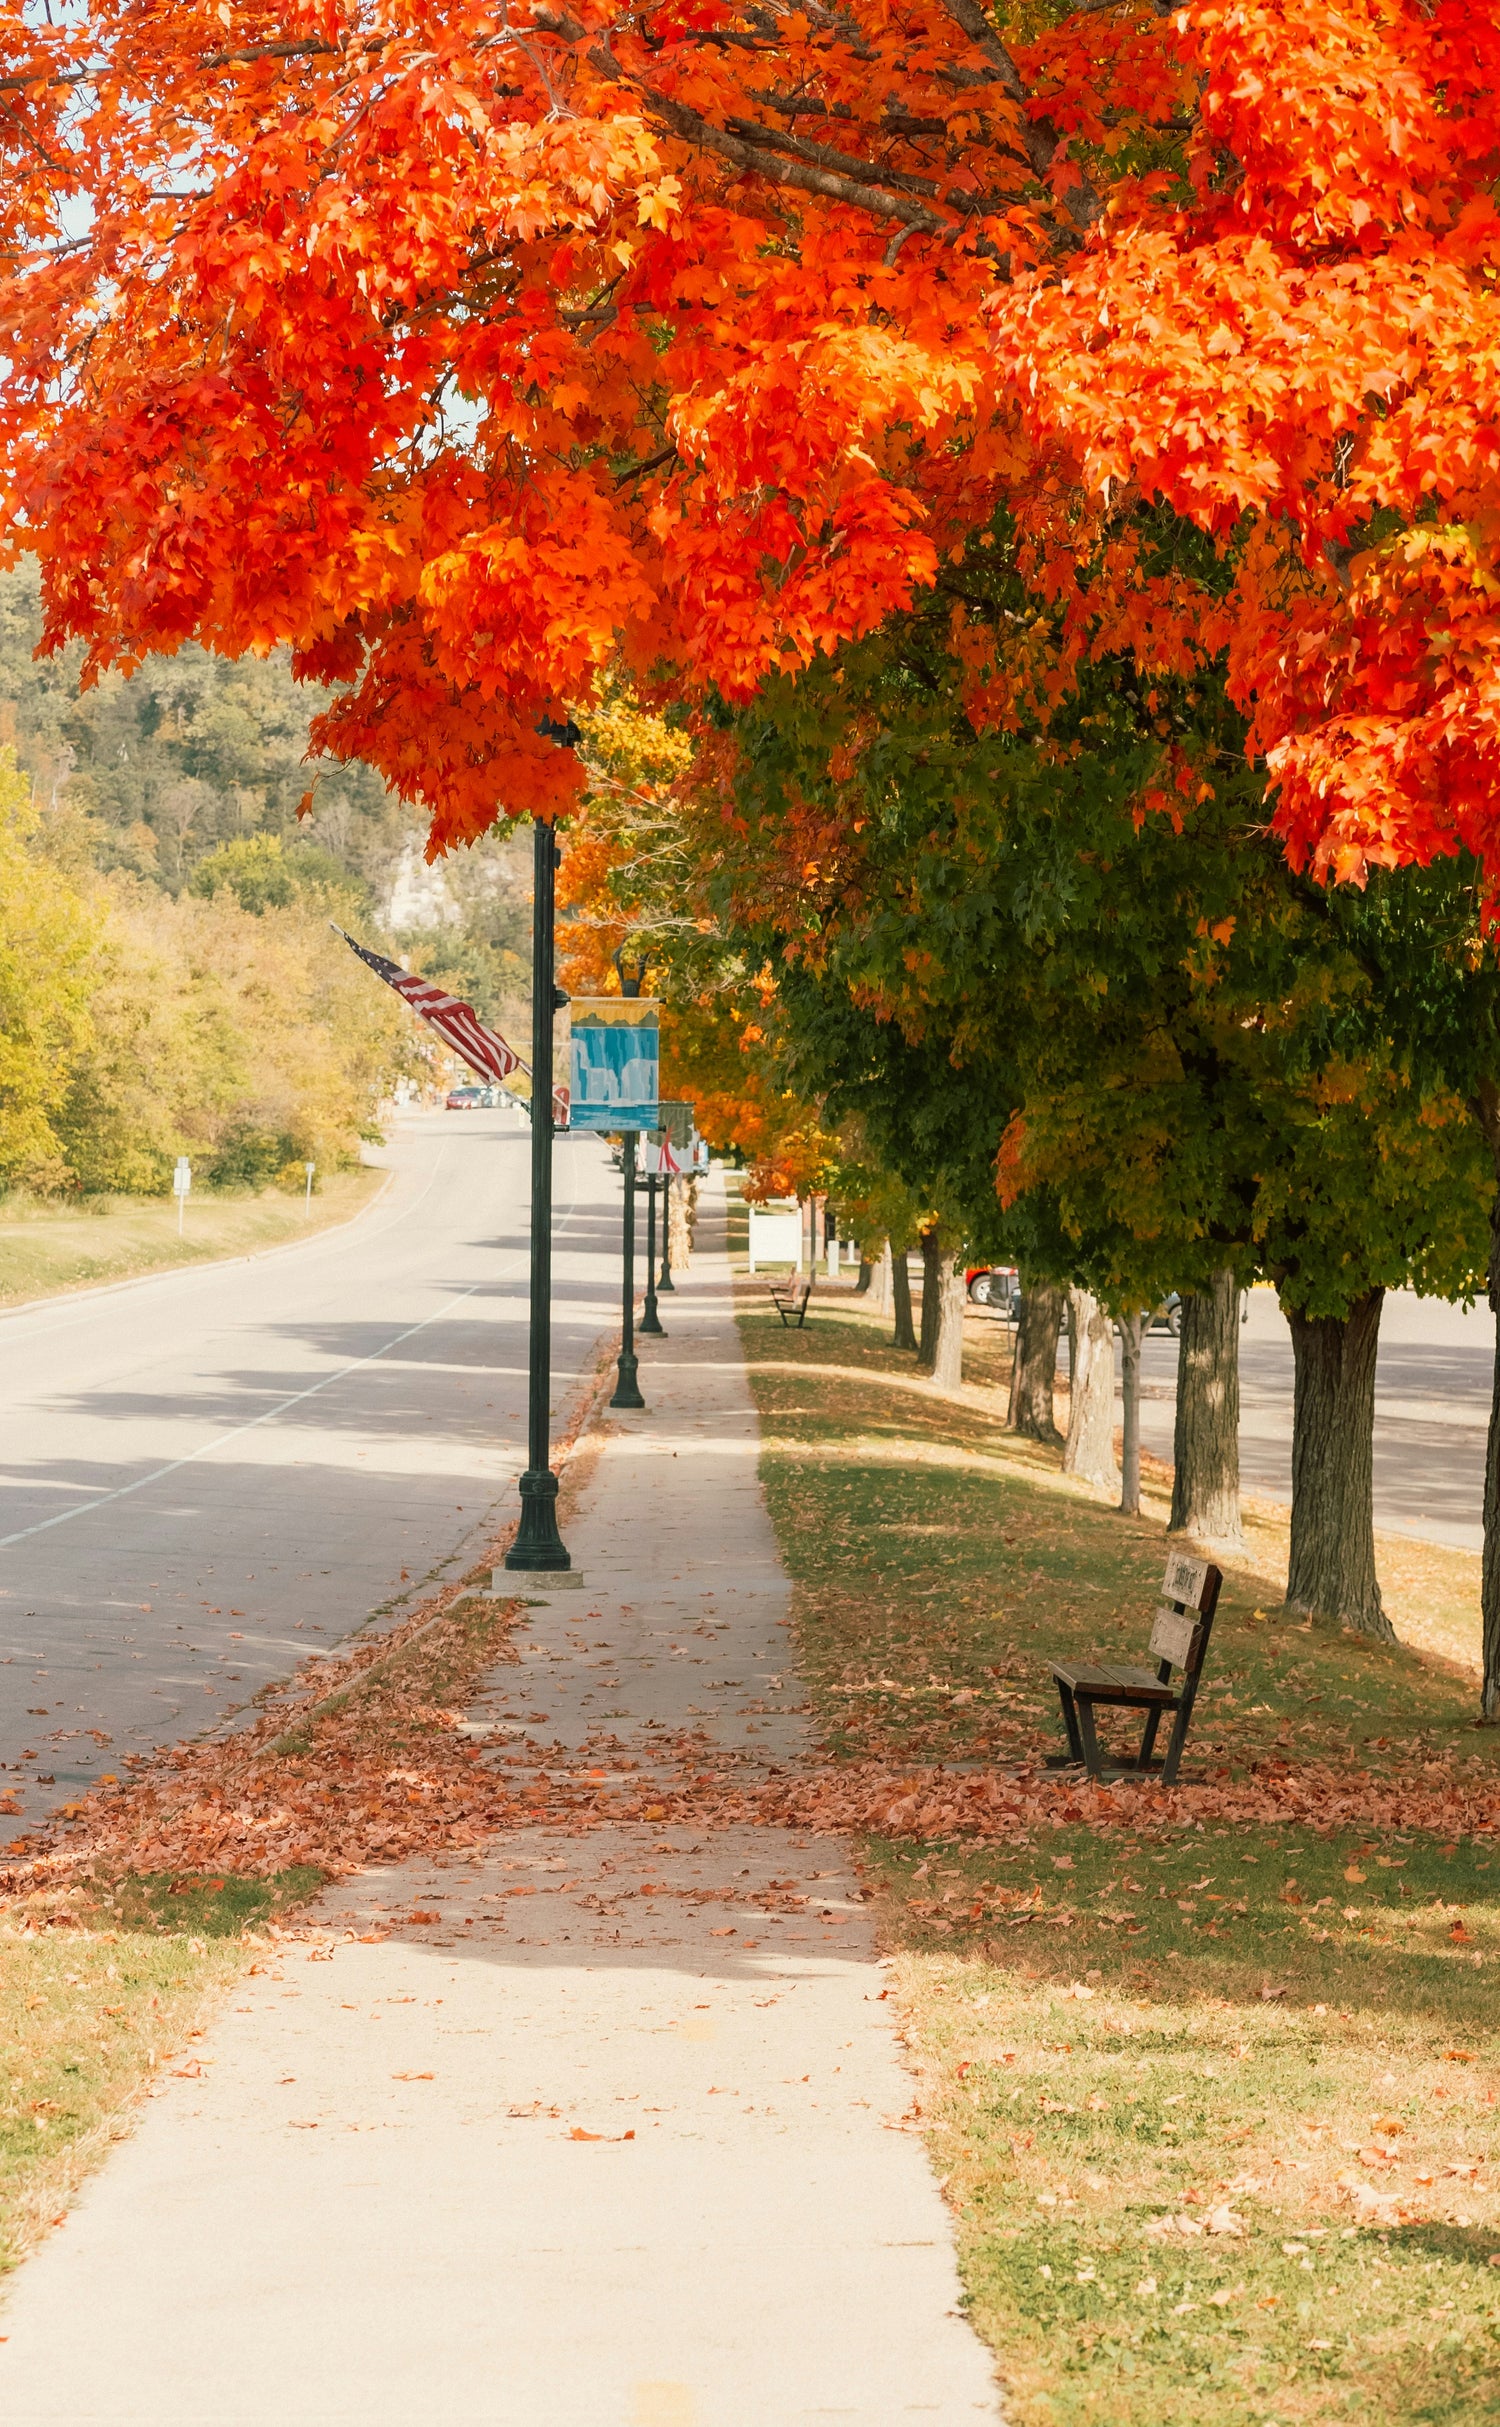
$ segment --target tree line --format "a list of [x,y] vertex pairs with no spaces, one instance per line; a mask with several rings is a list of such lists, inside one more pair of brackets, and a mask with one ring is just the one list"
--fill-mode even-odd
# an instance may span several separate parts
[[[1375,1362],[1383,1295],[1400,1286],[1462,1300],[1488,1288],[1497,1188],[1497,993],[1480,866],[1462,856],[1332,889],[1292,867],[1269,829],[1221,659],[1147,680],[1131,652],[1097,650],[1058,700],[1043,681],[1000,727],[976,732],[954,639],[953,600],[1001,625],[1026,599],[1004,521],[914,608],[815,668],[765,684],[753,704],[667,725],[595,784],[562,886],[603,970],[611,948],[648,949],[666,1020],[669,1084],[686,1092],[717,1062],[728,1083],[706,1091],[705,1125],[766,1193],[823,1188],[869,1260],[921,1246],[923,1339],[897,1303],[895,1336],[938,1375],[957,1380],[965,1259],[1017,1262],[1024,1292],[1010,1413],[1020,1431],[1055,1441],[1051,1385],[1063,1322],[1073,1339],[1066,1468],[1115,1489],[1113,1326],[1124,1340],[1129,1437],[1141,1318],[1171,1288],[1183,1294],[1172,1524],[1224,1550],[1237,1546],[1239,1291],[1268,1279],[1289,1321],[1295,1362],[1290,1605],[1389,1639],[1375,1568],[1371,1476]],[[1039,669],[1062,645],[1029,604],[1028,646]],[[1487,1708],[1500,1692],[1493,1597],[1487,1590]],[[1163,552],[1193,544],[1159,517],[1153,540]]]

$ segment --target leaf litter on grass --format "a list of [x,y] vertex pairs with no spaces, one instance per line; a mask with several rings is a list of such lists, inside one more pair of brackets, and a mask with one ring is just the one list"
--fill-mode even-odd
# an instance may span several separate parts
[[[1138,1654],[1161,1573],[1163,1494],[1146,1522],[1125,1520],[1055,1473],[1055,1456],[1004,1435],[995,1396],[995,1330],[980,1334],[992,1373],[954,1401],[918,1383],[853,1309],[824,1307],[803,1346],[748,1312],[743,1324],[761,1418],[768,1497],[795,1585],[794,1622],[825,1741],[851,1755],[821,1787],[825,1816],[862,1826],[932,2159],[954,2210],[969,2314],[995,2350],[1013,2427],[1066,2427],[1107,2416],[1120,2427],[1323,2427],[1361,2417],[1428,2427],[1500,2417],[1500,2201],[1491,2178],[1500,2057],[1491,1992],[1500,1947],[1494,1750],[1470,1729],[1472,1682],[1452,1656],[1457,1622],[1430,1660],[1280,1619],[1269,1587],[1285,1513],[1251,1512],[1252,1560],[1228,1577],[1183,1787],[1047,1776],[1037,1760],[1061,1735],[1049,1670],[1053,1656]],[[1391,1602],[1404,1625],[1424,1546],[1406,1546]],[[1443,1553],[1450,1614],[1474,1587],[1474,1563]]]

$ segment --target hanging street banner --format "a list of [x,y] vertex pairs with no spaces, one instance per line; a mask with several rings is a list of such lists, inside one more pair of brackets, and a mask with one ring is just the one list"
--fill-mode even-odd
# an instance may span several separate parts
[[669,1177],[682,1173],[687,1167],[686,1155],[674,1147],[668,1138],[663,1137],[659,1143],[649,1142],[642,1146],[639,1168],[641,1175],[647,1177]]
[[658,1005],[648,998],[584,997],[572,999],[570,1065],[571,1128],[576,1132],[606,1133],[655,1129],[660,1127]]
[[676,1168],[683,1168],[695,1133],[695,1106],[691,1101],[666,1099],[659,1104],[660,1120],[654,1143],[668,1142],[681,1158]]

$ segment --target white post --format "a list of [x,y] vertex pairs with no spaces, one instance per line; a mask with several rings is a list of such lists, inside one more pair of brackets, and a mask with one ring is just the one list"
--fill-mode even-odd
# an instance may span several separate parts
[[826,1241],[826,1266],[828,1277],[833,1280],[839,1278],[841,1243],[836,1235]]
[[305,1163],[306,1180],[305,1217],[310,1215],[310,1210],[312,1187],[316,1166],[314,1162],[310,1161]]
[[802,1207],[799,1202],[798,1211],[798,1232],[795,1271],[799,1276],[804,1268],[805,1226]]
[[757,1270],[755,1247],[755,1233],[756,1211],[753,1205],[747,1208],[748,1242],[748,1271],[752,1276]]
[[178,1205],[178,1225],[179,1237],[183,1236],[185,1202],[191,1186],[191,1167],[188,1157],[178,1157],[174,1166],[173,1189]]

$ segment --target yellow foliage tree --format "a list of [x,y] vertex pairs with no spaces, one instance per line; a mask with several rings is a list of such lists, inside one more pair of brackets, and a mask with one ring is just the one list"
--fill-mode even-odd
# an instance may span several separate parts
[[304,1159],[328,1168],[353,1160],[361,1137],[371,1135],[379,1102],[415,1051],[411,1022],[396,998],[369,978],[312,904],[295,899],[252,911],[229,890],[175,899],[130,874],[59,865],[12,753],[0,752],[0,1186],[48,1192],[160,1193],[177,1154],[191,1155],[209,1186],[259,1185],[293,1173],[300,1186]]

